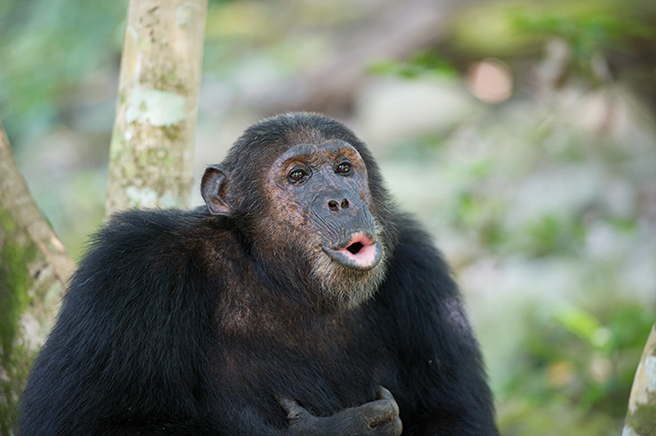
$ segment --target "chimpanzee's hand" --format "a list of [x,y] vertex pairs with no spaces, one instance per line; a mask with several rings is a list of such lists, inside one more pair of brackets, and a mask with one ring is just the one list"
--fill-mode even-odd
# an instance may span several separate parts
[[278,397],[278,401],[287,413],[289,421],[289,434],[296,436],[329,436],[333,435],[346,436],[400,436],[402,431],[402,425],[399,415],[399,408],[392,394],[380,385],[377,389],[377,400],[355,407],[344,409],[329,417],[318,417],[313,415],[292,399],[287,397]]

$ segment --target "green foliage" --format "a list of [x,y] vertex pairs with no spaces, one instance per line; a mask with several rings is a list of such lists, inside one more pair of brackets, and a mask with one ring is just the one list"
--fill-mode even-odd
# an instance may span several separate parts
[[413,53],[411,57],[404,61],[381,60],[373,63],[369,66],[368,71],[372,74],[397,76],[406,79],[413,79],[427,75],[435,75],[443,77],[455,77],[457,73],[446,58],[441,57],[438,52],[429,50],[420,50]]
[[32,126],[54,121],[59,115],[58,106],[65,102],[74,85],[100,66],[112,64],[120,49],[124,27],[118,25],[124,21],[127,9],[127,0],[97,0],[92,2],[83,0],[3,0],[0,4],[0,56],[3,66],[0,70],[0,116],[3,120],[10,136],[23,134]]
[[517,397],[513,401],[501,405],[499,412],[500,417],[499,426],[503,436],[580,436],[584,435],[597,436],[618,436],[620,432],[615,421],[603,415],[594,415],[586,414],[566,403],[556,400],[547,404],[537,404],[526,397]]
[[555,254],[565,251],[574,251],[583,244],[586,232],[585,224],[581,220],[582,216],[562,217],[556,214],[547,214],[539,218],[526,224],[523,228],[523,234],[515,242],[517,245],[515,249],[524,252],[533,257]]
[[618,10],[598,8],[600,9],[586,11],[578,14],[565,15],[543,10],[524,11],[516,10],[510,14],[511,24],[518,32],[540,36],[545,38],[554,37],[561,38],[572,47],[575,58],[589,61],[595,53],[609,49],[622,47],[629,38],[654,38],[653,28],[645,22],[623,16],[616,11]]
[[598,320],[589,313],[581,309],[572,307],[568,307],[556,313],[555,319],[561,326],[578,337],[589,345],[601,347],[608,342],[608,331],[602,329]]
[[[503,396],[511,399],[504,406],[505,410],[500,423],[505,435],[522,434],[553,435],[576,434],[610,435],[619,433],[625,413],[629,391],[637,363],[656,315],[656,310],[633,302],[607,301],[596,308],[594,312],[571,306],[560,309],[553,317],[543,318],[537,308],[528,319],[527,333],[523,346],[526,351],[523,359],[514,367],[514,375],[503,388]],[[556,408],[558,419],[548,426],[538,427]],[[568,423],[564,428],[561,419]]]
[[557,13],[541,8],[515,10],[509,14],[512,27],[519,33],[543,40],[556,38],[565,42],[570,51],[569,70],[565,73],[580,75],[595,84],[604,74],[595,70],[595,57],[604,57],[612,51],[628,51],[634,39],[653,39],[656,34],[651,23],[642,17],[632,17],[627,14],[627,8],[621,4],[609,4],[604,6],[597,3],[591,3],[581,10],[574,9],[568,13],[561,10]]

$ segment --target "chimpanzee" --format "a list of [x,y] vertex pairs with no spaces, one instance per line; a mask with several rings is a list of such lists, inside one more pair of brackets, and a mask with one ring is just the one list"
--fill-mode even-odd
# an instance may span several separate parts
[[233,436],[304,435],[496,435],[493,407],[479,351],[448,268],[426,232],[391,202],[370,151],[351,131],[335,120],[314,113],[293,113],[266,119],[245,130],[221,165],[209,165],[201,181],[201,193],[208,206],[189,211],[130,211],[116,215],[97,235],[69,285],[58,320],[34,365],[21,403],[19,435],[210,435]]

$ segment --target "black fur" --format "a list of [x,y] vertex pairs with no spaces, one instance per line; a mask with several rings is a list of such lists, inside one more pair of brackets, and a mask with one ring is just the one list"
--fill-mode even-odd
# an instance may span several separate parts
[[[223,164],[237,174],[234,181],[247,195],[236,208],[234,217],[213,217],[204,208],[191,211],[134,211],[117,215],[95,236],[92,247],[73,278],[54,329],[34,365],[21,405],[20,435],[284,435],[288,424],[286,414],[275,398],[282,394],[293,398],[314,415],[325,416],[375,400],[377,385],[387,387],[398,403],[405,435],[496,435],[491,395],[486,383],[478,348],[462,309],[459,294],[446,265],[427,234],[416,223],[390,205],[373,158],[361,142],[338,122],[316,115],[300,114],[269,119],[247,130]],[[375,296],[356,309],[322,313],[295,301],[284,282],[289,263],[278,267],[262,260],[248,223],[265,202],[258,191],[258,171],[271,161],[273,143],[286,148],[286,133],[305,128],[320,129],[326,138],[341,138],[356,147],[366,162],[377,215],[386,228],[387,276]]]

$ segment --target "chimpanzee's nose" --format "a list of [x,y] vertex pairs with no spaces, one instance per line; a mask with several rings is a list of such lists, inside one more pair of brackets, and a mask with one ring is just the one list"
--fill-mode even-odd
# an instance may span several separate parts
[[366,207],[358,197],[356,193],[345,190],[325,190],[318,193],[312,203],[311,209],[317,214],[327,219],[344,219],[348,217],[357,217]]
[[331,211],[338,211],[341,209],[346,209],[349,207],[349,203],[348,199],[344,198],[340,201],[334,200],[329,200],[328,202],[328,206]]

